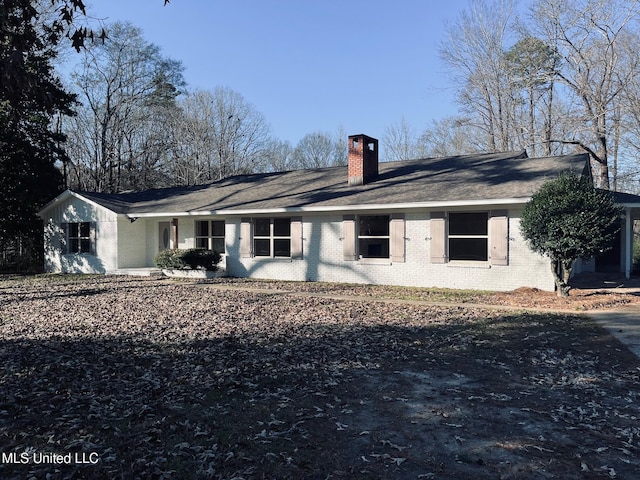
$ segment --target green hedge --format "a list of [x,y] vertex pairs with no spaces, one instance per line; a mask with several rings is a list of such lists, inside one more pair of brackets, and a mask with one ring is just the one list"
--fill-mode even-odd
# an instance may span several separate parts
[[167,249],[158,253],[154,260],[155,265],[160,268],[167,269],[181,270],[194,269],[213,271],[217,271],[217,265],[221,259],[221,255],[217,252],[211,250],[197,249]]

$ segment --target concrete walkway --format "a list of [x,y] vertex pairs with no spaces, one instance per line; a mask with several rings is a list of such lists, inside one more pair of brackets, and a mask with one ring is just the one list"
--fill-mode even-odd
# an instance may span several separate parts
[[634,304],[632,305],[627,305],[613,309],[601,310],[595,310],[584,313],[607,330],[622,343],[626,345],[636,356],[640,358],[640,305]]

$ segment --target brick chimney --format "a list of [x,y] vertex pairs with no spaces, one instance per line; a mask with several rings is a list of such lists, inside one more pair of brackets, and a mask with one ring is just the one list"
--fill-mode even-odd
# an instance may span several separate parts
[[364,184],[374,180],[378,175],[378,140],[362,134],[357,135],[352,135],[348,137],[348,184],[352,186]]

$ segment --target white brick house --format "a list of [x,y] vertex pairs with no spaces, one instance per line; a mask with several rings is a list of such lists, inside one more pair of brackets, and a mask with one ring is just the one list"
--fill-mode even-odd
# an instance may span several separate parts
[[[224,252],[226,273],[231,276],[291,280],[345,282],[497,290],[509,290],[524,286],[554,290],[549,260],[531,251],[519,233],[520,210],[542,183],[568,169],[590,175],[588,155],[581,154],[529,159],[524,152],[448,157],[377,164],[378,141],[365,135],[349,136],[349,166],[236,176],[205,185],[116,194],[65,191],[40,211],[45,227],[46,271],[55,272],[109,273],[130,268],[152,267],[155,255],[164,248],[210,248]],[[629,274],[631,262],[630,236],[632,209],[640,207],[637,196],[626,196],[622,202],[627,208],[627,223],[621,239],[620,270]]]

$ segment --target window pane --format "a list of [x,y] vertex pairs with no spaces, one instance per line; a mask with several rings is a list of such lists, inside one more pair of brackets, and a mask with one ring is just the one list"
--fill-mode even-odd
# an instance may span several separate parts
[[80,250],[80,246],[79,239],[77,238],[71,238],[70,240],[70,244],[69,251],[72,253],[78,253]]
[[270,239],[254,239],[254,252],[255,256],[270,256],[271,252],[270,251]]
[[488,235],[488,213],[484,212],[465,212],[463,213],[449,213],[449,235]]
[[488,240],[485,238],[449,238],[449,254],[450,260],[460,260],[483,261],[488,261]]
[[80,236],[85,238],[89,238],[90,236],[91,225],[90,222],[84,222],[80,224]]
[[[208,236],[208,228],[209,222],[207,221],[197,221],[196,224],[196,236],[199,236],[204,237]],[[197,248],[201,248],[203,247],[199,247]]]
[[212,236],[223,237],[225,236],[225,222],[223,221],[213,221],[211,222],[212,226]]
[[361,238],[359,241],[359,255],[364,258],[389,258],[389,239]]
[[212,241],[212,249],[217,252],[223,254],[225,253],[225,242],[224,238],[213,238]]
[[196,238],[196,248],[207,249],[209,248],[208,243],[208,238]]
[[359,216],[359,236],[389,236],[389,215],[377,215],[375,216]]
[[290,222],[291,224],[290,218],[274,218],[274,236],[290,236]]
[[69,237],[78,237],[79,235],[79,224],[77,223],[69,223],[68,228],[69,226]]
[[274,257],[290,257],[290,239],[274,239]]
[[82,238],[80,241],[81,253],[90,253],[91,249],[91,243],[89,239]]
[[255,219],[254,226],[255,230],[253,231],[255,236],[270,236],[270,219],[263,219],[257,218],[259,219]]

